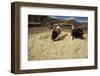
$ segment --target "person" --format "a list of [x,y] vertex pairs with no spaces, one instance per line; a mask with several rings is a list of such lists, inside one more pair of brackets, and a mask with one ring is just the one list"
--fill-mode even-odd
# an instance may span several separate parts
[[83,30],[81,26],[78,26],[78,29],[77,29],[79,33],[79,38],[83,39],[83,34],[84,34]]
[[57,27],[53,27],[52,32],[52,39],[54,42],[57,37],[58,35],[56,28]]
[[58,36],[61,34],[60,26],[56,26],[56,28]]
[[82,26],[77,26],[73,29],[72,30],[71,34],[72,36],[72,40],[74,40],[74,38],[79,38],[83,39],[83,35],[84,33],[82,28],[80,27]]
[[77,27],[74,27],[72,30],[71,34],[72,36],[72,40],[74,40],[74,38],[78,38],[79,34],[78,29],[77,31]]

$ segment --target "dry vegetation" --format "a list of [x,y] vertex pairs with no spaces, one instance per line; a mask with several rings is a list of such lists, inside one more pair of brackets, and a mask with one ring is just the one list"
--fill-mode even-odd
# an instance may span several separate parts
[[[88,50],[87,45],[88,47],[87,39],[87,34],[84,34],[84,36],[86,39],[83,40],[79,39],[72,40],[72,39],[71,35],[69,31],[62,31],[61,36],[59,37],[63,37],[63,36],[65,37],[60,40],[56,41],[52,41],[51,38],[51,34],[50,30],[43,31],[43,29],[39,27],[36,30],[36,27],[34,31],[34,28],[30,28],[29,30],[28,45],[28,60],[47,60],[62,59],[72,59],[87,58],[88,56]],[[36,32],[37,31],[39,32]]]

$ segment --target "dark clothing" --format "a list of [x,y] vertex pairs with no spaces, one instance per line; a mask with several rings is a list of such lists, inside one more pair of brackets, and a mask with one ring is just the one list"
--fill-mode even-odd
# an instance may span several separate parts
[[53,30],[52,33],[52,38],[54,41],[57,37],[58,36],[57,31]]
[[79,34],[78,30],[77,29],[73,29],[71,34],[72,34],[73,37],[78,38]]
[[77,38],[81,38],[82,39],[83,38],[83,34],[84,34],[82,29],[78,28],[79,29],[73,29],[71,35],[72,35],[72,39]]
[[84,34],[82,29],[79,28],[78,30],[80,35],[81,40],[83,38],[83,34]]

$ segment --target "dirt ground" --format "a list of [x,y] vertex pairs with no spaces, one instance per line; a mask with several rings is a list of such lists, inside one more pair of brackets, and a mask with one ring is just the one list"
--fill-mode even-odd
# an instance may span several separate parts
[[87,38],[88,36],[85,32],[84,37],[86,38],[82,40],[80,39],[75,39],[73,41],[70,33],[70,30],[62,29],[61,34],[62,36],[66,34],[63,39],[56,41],[52,41],[51,38],[51,34],[50,30],[45,27],[34,27],[32,28],[33,27],[29,28],[28,43],[28,60],[48,60],[63,59],[74,59],[87,58],[88,56],[88,43]]

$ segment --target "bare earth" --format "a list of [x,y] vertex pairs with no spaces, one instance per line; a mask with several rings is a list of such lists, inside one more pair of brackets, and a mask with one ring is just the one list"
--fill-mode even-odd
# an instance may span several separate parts
[[72,38],[70,32],[68,32],[62,31],[61,35],[60,37],[66,34],[63,39],[56,41],[52,41],[51,38],[51,33],[49,29],[49,31],[47,30],[44,32],[34,33],[30,33],[28,39],[28,60],[48,60],[63,59],[74,59],[87,58],[88,56],[88,50],[87,46],[88,48],[87,34],[84,34],[85,39],[84,40],[78,39],[72,40]]

